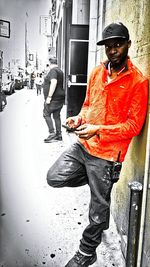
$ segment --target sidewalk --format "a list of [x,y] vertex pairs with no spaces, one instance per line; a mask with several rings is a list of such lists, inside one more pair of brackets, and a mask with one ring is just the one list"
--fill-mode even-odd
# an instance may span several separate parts
[[[65,149],[75,140],[74,134],[67,134],[65,129],[63,129],[63,141],[50,144],[46,144],[42,141],[48,134],[46,125],[42,116],[43,100],[43,96],[36,96],[35,90],[29,90],[23,89],[8,98],[8,104],[6,108],[0,115],[0,123],[2,126],[0,141],[1,149],[1,175],[2,179],[1,184],[1,233],[1,257],[0,259],[1,267],[30,267],[34,266],[43,267],[63,267],[74,254],[78,247],[83,230],[87,225],[88,221],[89,189],[87,185],[79,188],[64,188],[58,189],[49,187],[46,182],[46,174],[49,168],[60,154]],[[91,266],[95,267],[125,267],[124,260],[120,248],[120,238],[118,234],[112,216],[109,230],[105,231],[102,242],[97,251],[98,259],[96,263]],[[62,121],[65,120],[65,105],[62,111]]]

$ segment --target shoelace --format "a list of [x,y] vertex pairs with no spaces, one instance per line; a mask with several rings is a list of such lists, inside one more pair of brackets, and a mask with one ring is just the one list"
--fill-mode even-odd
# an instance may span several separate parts
[[74,258],[77,263],[81,263],[80,262],[84,256],[85,257],[88,258],[88,256],[82,254],[78,251],[75,253],[75,257]]
[[75,254],[75,259],[77,262],[81,262],[79,261],[85,256],[83,255],[82,255],[78,250]]

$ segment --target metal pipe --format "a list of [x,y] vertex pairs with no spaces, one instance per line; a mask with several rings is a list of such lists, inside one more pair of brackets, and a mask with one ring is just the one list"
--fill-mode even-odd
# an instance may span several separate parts
[[145,169],[144,177],[143,188],[143,196],[142,201],[141,218],[140,232],[139,239],[138,255],[137,258],[137,267],[141,267],[142,255],[143,248],[144,230],[145,223],[146,207],[147,201],[148,183],[149,176],[150,158],[150,115],[149,117],[148,127],[147,140],[146,152]]
[[140,216],[141,212],[142,194],[142,184],[138,182],[134,181],[135,182],[129,183],[130,191],[130,203],[129,218],[128,237],[127,248],[126,263],[126,267],[136,267],[137,260],[138,244],[139,236]]
[[96,47],[97,37],[98,25],[98,21],[99,1],[97,0],[90,0],[90,9],[89,26],[89,40],[88,57],[88,76],[91,72],[91,71],[96,64]]

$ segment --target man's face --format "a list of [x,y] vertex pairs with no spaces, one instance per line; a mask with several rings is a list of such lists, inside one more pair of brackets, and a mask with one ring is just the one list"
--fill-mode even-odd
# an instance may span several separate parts
[[105,42],[105,51],[108,58],[114,68],[118,68],[124,63],[126,59],[128,54],[128,50],[131,45],[131,41],[129,41],[117,38],[113,38],[115,39],[110,39]]

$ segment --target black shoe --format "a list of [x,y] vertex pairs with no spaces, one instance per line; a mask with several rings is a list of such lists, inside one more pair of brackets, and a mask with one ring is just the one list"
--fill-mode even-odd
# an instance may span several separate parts
[[73,258],[67,263],[68,264],[64,266],[67,267],[88,267],[88,266],[93,264],[97,259],[97,256],[95,252],[92,256],[86,256],[82,254],[78,251],[77,251]]
[[44,140],[45,143],[47,143],[57,135],[54,133],[50,133],[50,135],[45,139]]
[[50,143],[58,141],[62,141],[62,135],[57,135],[57,133],[54,137],[49,140],[49,144]]

